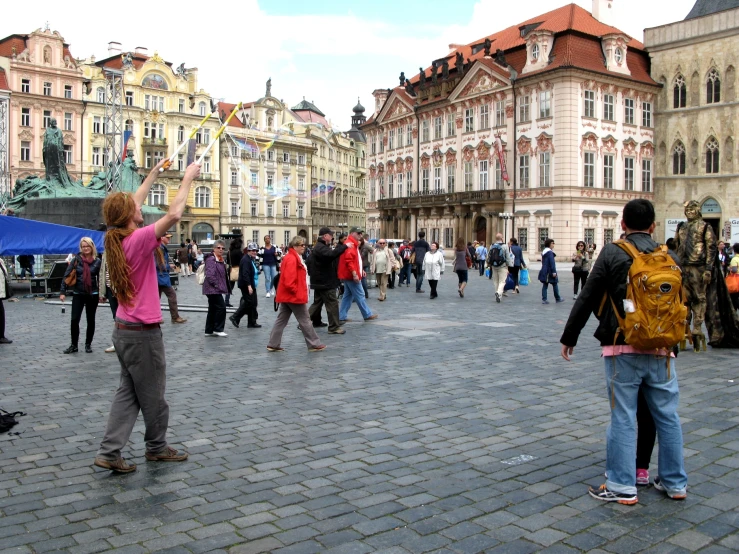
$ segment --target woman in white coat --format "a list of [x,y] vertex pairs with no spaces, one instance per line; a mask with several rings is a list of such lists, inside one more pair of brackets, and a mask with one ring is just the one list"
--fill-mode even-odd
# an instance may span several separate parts
[[437,290],[437,285],[440,278],[444,271],[445,265],[445,260],[442,252],[440,251],[438,242],[432,242],[430,246],[430,250],[426,253],[423,262],[423,269],[431,290],[430,293],[430,299],[434,299],[438,297]]

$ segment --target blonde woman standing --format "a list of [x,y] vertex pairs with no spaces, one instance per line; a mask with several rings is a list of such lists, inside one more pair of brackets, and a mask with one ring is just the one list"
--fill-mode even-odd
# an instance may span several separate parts
[[430,299],[438,298],[437,289],[438,282],[444,271],[445,263],[444,257],[439,248],[438,242],[431,242],[430,249],[425,255],[423,261],[423,271],[429,283],[430,289]]
[[386,300],[386,293],[389,277],[398,266],[396,263],[395,254],[387,245],[386,239],[380,239],[377,244],[378,245],[371,260],[371,273],[375,273],[377,284],[380,290],[380,295],[378,299],[380,301]]
[[85,311],[87,324],[85,343],[85,353],[92,353],[91,346],[95,330],[95,322],[96,312],[99,300],[99,286],[98,279],[101,265],[101,261],[97,256],[97,251],[93,240],[88,237],[83,237],[79,244],[80,251],[67,266],[61,286],[60,300],[64,303],[69,286],[67,283],[68,277],[74,273],[75,282],[72,286],[71,345],[64,351],[65,355],[78,352],[78,342],[80,331],[79,325],[83,310]]

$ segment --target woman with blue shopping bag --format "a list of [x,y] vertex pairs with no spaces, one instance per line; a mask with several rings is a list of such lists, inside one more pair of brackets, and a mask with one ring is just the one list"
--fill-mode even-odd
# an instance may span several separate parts
[[[512,277],[514,284],[515,292],[519,294],[519,284],[525,287],[528,283],[528,272],[524,258],[522,249],[518,244],[517,239],[512,237],[509,241],[509,249],[513,257],[513,266],[509,267],[509,272]],[[520,273],[523,269],[526,273],[526,283],[520,283]]]

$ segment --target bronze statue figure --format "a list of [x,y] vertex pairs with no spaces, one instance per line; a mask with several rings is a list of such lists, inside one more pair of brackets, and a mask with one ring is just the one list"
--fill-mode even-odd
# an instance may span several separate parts
[[401,71],[399,78],[399,82],[400,86],[403,86],[405,82],[405,77],[404,72]]
[[683,286],[689,311],[688,321],[692,320],[692,329],[693,345],[695,350],[706,349],[706,339],[703,333],[702,326],[705,320],[707,300],[706,291],[710,282],[717,253],[717,242],[715,233],[711,225],[704,221],[697,201],[689,201],[684,204],[684,212],[688,221],[679,224],[675,235],[676,251],[681,263],[683,274]]

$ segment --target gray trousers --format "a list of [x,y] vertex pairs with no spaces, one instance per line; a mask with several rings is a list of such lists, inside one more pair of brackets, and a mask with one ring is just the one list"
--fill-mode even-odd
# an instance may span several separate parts
[[307,347],[310,348],[320,346],[322,343],[317,335],[309,317],[307,304],[301,304],[281,303],[275,323],[271,331],[268,346],[271,347],[280,347],[282,338],[283,331],[287,324],[291,314],[294,314],[301,328]]
[[314,301],[309,310],[309,315],[312,322],[317,324],[321,323],[321,310],[324,304],[325,304],[329,326],[328,331],[334,331],[340,328],[339,319],[339,306],[336,293],[336,288],[325,290],[313,290]]
[[113,461],[121,457],[121,451],[128,441],[140,411],[144,414],[146,451],[155,455],[167,447],[166,433],[168,427],[169,407],[164,397],[166,385],[166,369],[165,352],[161,329],[157,328],[143,331],[135,331],[123,330],[116,327],[113,332],[113,342],[121,366],[120,383],[115,393],[104,437],[99,448],[97,456],[106,460]]
[[176,292],[172,286],[164,287],[166,286],[159,285],[158,288],[160,298],[163,292],[167,298],[169,309],[172,320],[178,319],[179,317]]

